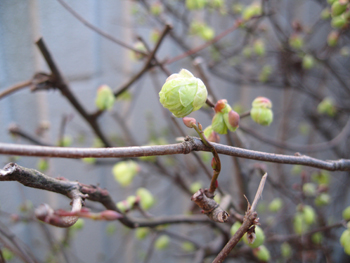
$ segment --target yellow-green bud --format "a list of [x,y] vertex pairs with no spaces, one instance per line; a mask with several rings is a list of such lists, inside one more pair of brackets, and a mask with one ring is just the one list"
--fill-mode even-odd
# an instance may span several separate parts
[[[135,49],[142,52],[147,53],[147,49],[144,44],[140,41],[137,42],[133,45],[134,49]],[[132,58],[135,60],[140,60],[144,58],[145,56],[144,54],[134,51],[132,51]]]
[[120,162],[113,166],[112,172],[116,181],[123,186],[128,186],[132,181],[134,177],[138,172],[139,171],[139,167],[137,163],[135,161],[129,160],[130,161],[126,161]]
[[289,42],[290,46],[294,48],[295,49],[301,49],[303,47],[304,43],[303,39],[302,38],[299,34],[296,33],[294,34],[290,37]]
[[197,191],[203,187],[202,183],[199,181],[195,181],[197,182],[193,182],[190,187],[190,192],[193,194],[197,192]]
[[182,243],[181,247],[183,251],[188,252],[193,252],[196,248],[192,242],[186,241]]
[[313,68],[315,63],[315,61],[313,57],[314,56],[312,56],[308,54],[307,54],[303,57],[302,64],[303,68],[308,70],[309,69]]
[[158,250],[163,250],[167,248],[169,246],[170,240],[169,236],[165,235],[161,235],[155,242],[154,247]]
[[332,16],[335,17],[340,15],[346,11],[347,7],[347,3],[344,4],[339,2],[338,0],[336,3],[335,1],[332,5],[331,12],[332,10]]
[[318,113],[323,114],[325,114],[331,117],[335,116],[336,112],[336,109],[334,105],[334,102],[332,98],[327,97],[322,101],[321,101],[317,107],[317,109]]
[[312,243],[313,242],[315,244],[321,244],[323,239],[323,237],[321,233],[319,232],[316,233],[311,236]]
[[153,15],[158,16],[162,13],[163,9],[163,7],[161,3],[160,2],[156,2],[152,4],[150,10]]
[[267,126],[271,124],[273,120],[273,113],[271,109],[272,108],[272,104],[270,100],[264,97],[257,97],[252,103],[252,108],[250,114],[252,119],[257,123],[264,126]]
[[321,14],[321,18],[325,20],[330,18],[330,12],[329,8],[326,8],[322,10]]
[[232,237],[237,231],[242,224],[240,222],[236,221],[231,227],[230,232],[230,233]]
[[173,74],[168,77],[159,94],[161,104],[172,112],[175,117],[181,118],[186,116],[192,112],[197,110],[201,108],[205,103],[208,95],[207,90],[203,82],[199,78],[195,78],[192,73],[185,69],[183,69],[177,74]]
[[253,253],[260,261],[267,262],[269,261],[271,257],[270,254],[269,250],[263,245],[253,250]]
[[303,193],[307,196],[314,196],[316,193],[316,185],[312,183],[307,183],[303,184]]
[[248,242],[247,232],[243,237],[243,240],[248,246],[252,248],[256,248],[262,245],[265,239],[265,235],[263,231],[259,226],[255,226],[255,240],[251,243]]
[[327,44],[331,47],[333,47],[337,45],[339,37],[339,32],[337,31],[331,31],[328,36],[327,39]]
[[255,41],[254,46],[254,52],[259,56],[264,56],[266,52],[265,47],[265,45],[262,39],[259,39]]
[[272,212],[278,212],[283,206],[283,202],[281,198],[276,198],[274,199],[273,199],[269,205],[269,210]]
[[244,9],[242,13],[242,16],[243,20],[248,20],[255,16],[257,16],[261,15],[262,11],[261,8],[261,4],[258,2],[253,2],[253,3],[245,8]]
[[142,240],[146,238],[148,235],[150,231],[149,228],[143,227],[139,227],[141,228],[137,228],[135,231],[135,236],[138,240]]
[[202,9],[206,6],[207,2],[207,0],[186,0],[186,5],[187,9],[191,10],[195,10]]
[[284,258],[289,258],[292,254],[292,248],[289,243],[285,242],[281,244],[281,253]]
[[113,106],[115,99],[114,95],[110,87],[106,85],[103,85],[99,87],[97,91],[97,95],[95,101],[95,103],[98,109],[103,110],[110,110]]
[[314,202],[316,206],[323,206],[327,205],[331,202],[331,198],[329,194],[327,193],[322,193],[316,197]]
[[150,209],[154,204],[155,202],[155,200],[153,196],[149,190],[145,188],[140,188],[136,191],[136,195],[140,198],[140,204],[143,209],[146,210]]
[[204,136],[206,137],[208,141],[213,142],[219,143],[218,142],[220,141],[220,137],[219,136],[213,129],[211,125],[207,127],[203,132],[204,132]]
[[344,26],[347,22],[344,16],[343,15],[339,15],[341,16],[333,17],[331,21],[331,26],[334,28],[338,29],[344,27]]
[[350,206],[349,206],[343,210],[342,215],[344,220],[350,220]]

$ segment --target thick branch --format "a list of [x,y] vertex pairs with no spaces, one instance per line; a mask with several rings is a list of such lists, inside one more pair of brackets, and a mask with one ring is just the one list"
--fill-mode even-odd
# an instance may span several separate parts
[[[0,143],[0,154],[4,154],[26,156],[50,157],[71,158],[85,158],[89,157],[100,158],[125,158],[147,156],[155,156],[179,154],[187,154],[193,151],[211,151],[197,138],[192,137],[182,143],[166,145],[143,146],[125,147],[101,148],[69,148],[20,145],[16,144]],[[350,170],[350,159],[328,160],[321,160],[303,155],[286,155],[269,153],[232,147],[216,143],[211,143],[216,150],[218,154],[233,156],[261,161],[288,164],[296,164],[308,166],[331,171],[346,171]]]

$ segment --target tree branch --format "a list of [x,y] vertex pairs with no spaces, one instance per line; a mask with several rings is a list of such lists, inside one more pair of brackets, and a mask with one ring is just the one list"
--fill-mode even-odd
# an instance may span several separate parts
[[[176,144],[147,146],[122,147],[104,148],[70,148],[21,145],[16,144],[0,143],[0,154],[27,156],[73,158],[85,158],[89,157],[100,158],[125,158],[147,156],[156,156],[178,154],[187,154],[193,151],[210,151],[210,148],[204,145],[199,138],[192,137],[186,139],[184,142]],[[232,147],[216,143],[211,143],[217,153],[226,155],[266,162],[289,164],[296,164],[308,166],[331,171],[346,171],[350,170],[350,159],[328,160],[325,161],[304,155],[297,154],[294,156],[290,155],[276,154],[238,148],[239,147]]]

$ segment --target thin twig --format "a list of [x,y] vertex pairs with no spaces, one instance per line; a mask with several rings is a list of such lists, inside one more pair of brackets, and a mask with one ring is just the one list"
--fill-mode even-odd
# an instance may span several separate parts
[[77,19],[81,22],[86,26],[95,32],[109,40],[117,44],[135,52],[139,53],[143,55],[147,55],[147,54],[141,51],[136,49],[132,46],[121,41],[117,39],[111,35],[98,28],[90,23],[81,16],[74,10],[65,2],[62,0],[57,0],[63,7]]
[[31,85],[32,85],[32,80],[28,80],[16,84],[8,88],[1,92],[0,93],[0,99],[2,99],[4,97],[22,89]]

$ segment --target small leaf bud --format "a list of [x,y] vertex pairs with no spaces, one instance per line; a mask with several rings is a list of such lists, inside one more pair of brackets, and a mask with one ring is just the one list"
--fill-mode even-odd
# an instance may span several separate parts
[[251,114],[250,114],[252,119],[257,123],[264,126],[267,126],[271,124],[273,120],[273,113],[271,109],[272,105],[271,101],[268,99],[264,97],[258,97],[253,101],[252,105]]
[[189,117],[185,117],[183,118],[182,119],[184,124],[189,128],[193,128],[193,126],[196,126],[196,119]]

